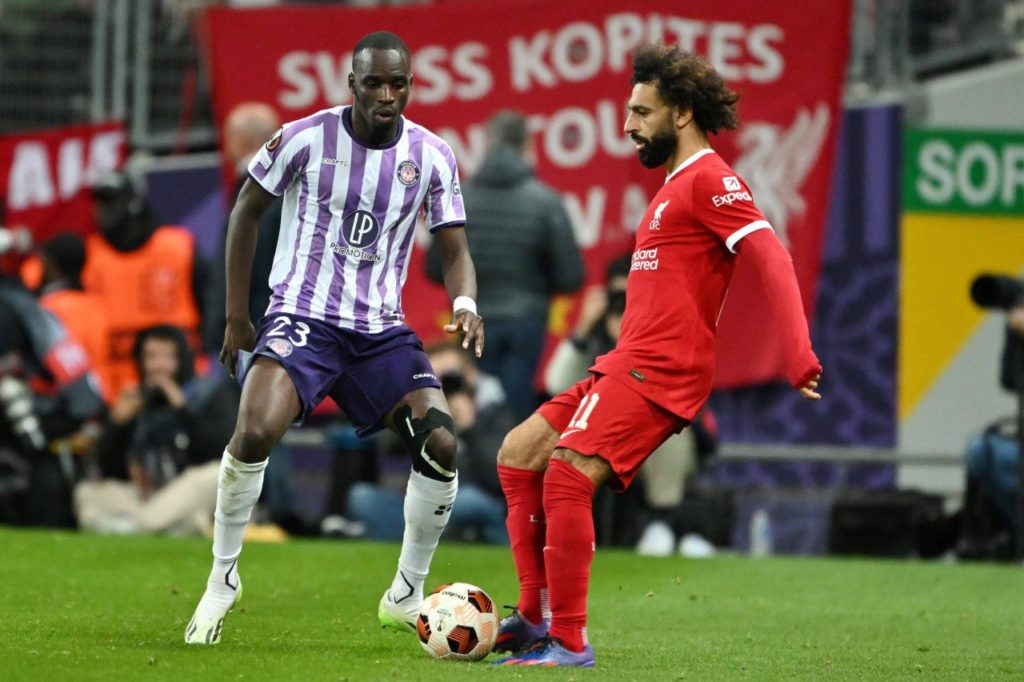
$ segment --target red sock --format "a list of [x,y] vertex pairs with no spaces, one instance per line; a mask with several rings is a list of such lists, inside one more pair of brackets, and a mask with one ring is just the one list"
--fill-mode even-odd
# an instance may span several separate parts
[[536,472],[502,465],[498,465],[497,470],[508,508],[506,523],[510,538],[510,543],[520,583],[519,611],[526,619],[535,624],[541,623],[546,608],[547,586],[543,549],[545,540],[545,520],[542,501],[544,472]]
[[587,645],[586,626],[587,598],[590,570],[594,552],[595,533],[592,512],[593,481],[566,461],[552,459],[545,476],[543,490],[543,504],[547,521],[546,545],[544,551],[552,617],[549,635],[561,640],[566,648],[579,653]]

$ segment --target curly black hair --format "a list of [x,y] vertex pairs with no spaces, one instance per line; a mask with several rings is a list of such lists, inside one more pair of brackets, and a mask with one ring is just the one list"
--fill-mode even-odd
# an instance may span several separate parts
[[681,50],[677,45],[650,44],[635,48],[632,53],[633,65],[631,85],[642,83],[655,85],[665,101],[684,110],[692,109],[694,119],[703,131],[717,134],[721,129],[734,130],[740,125],[736,107],[740,95],[728,87],[720,75],[708,61],[701,57]]

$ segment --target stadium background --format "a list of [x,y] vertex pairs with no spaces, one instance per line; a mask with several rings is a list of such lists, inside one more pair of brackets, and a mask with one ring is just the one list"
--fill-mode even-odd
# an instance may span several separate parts
[[[841,486],[922,488],[943,493],[954,506],[963,488],[962,452],[967,436],[1014,409],[1013,399],[997,387],[998,353],[1002,343],[1002,317],[975,309],[966,295],[970,280],[981,271],[1020,273],[1024,264],[1024,98],[1024,3],[1017,1],[888,2],[861,0],[830,5],[843,39],[823,40],[810,24],[785,38],[808,53],[791,67],[797,76],[814,62],[846,55],[838,115],[830,121],[824,161],[835,151],[820,222],[819,268],[814,278],[813,335],[824,364],[826,400],[810,407],[776,382],[719,390],[712,399],[725,444],[723,460],[714,472],[717,482],[745,490],[738,513],[767,502],[781,514],[798,506],[805,522],[815,517],[804,493],[792,505],[787,491],[818,489],[825,499]],[[246,72],[215,79],[208,7],[216,5],[238,37],[218,46],[243,59],[269,50],[266,38],[245,40],[259,13],[299,11],[288,3],[185,0],[4,1],[0,3],[0,179],[8,225],[20,216],[42,234],[87,214],[80,192],[95,174],[130,151],[145,154],[149,197],[167,221],[191,228],[205,253],[213,254],[226,210],[216,132],[218,84],[266,86],[269,100],[275,76]],[[699,16],[668,2],[651,0],[640,8],[650,14],[683,14],[701,21],[743,26],[747,14],[772,15],[756,2],[698,3]],[[429,7],[352,8],[352,35],[376,28],[379,20],[403,34],[403,21],[428,16]],[[628,244],[628,233],[597,244],[579,223],[576,231],[589,251],[590,283],[600,278],[597,264]],[[557,31],[569,19],[555,10],[530,17],[534,29]],[[552,318],[552,333],[564,332],[573,314],[572,301],[563,301]],[[317,458],[318,434],[299,432],[289,442]],[[622,72],[603,89],[605,98],[624,101],[628,86]],[[822,535],[805,532],[793,551],[820,551]],[[623,175],[644,177],[632,158],[623,158]],[[286,23],[275,26],[283,40],[303,41]],[[529,99],[503,101],[497,92],[487,104],[530,106]],[[49,173],[54,189],[47,195],[34,180]],[[784,92],[749,96],[787,100],[799,84]],[[418,121],[421,105],[414,100],[407,114]],[[339,38],[336,58],[353,41]],[[430,317],[416,326],[430,337]],[[302,12],[348,11],[336,7],[306,9]],[[493,4],[506,8],[529,0]]]

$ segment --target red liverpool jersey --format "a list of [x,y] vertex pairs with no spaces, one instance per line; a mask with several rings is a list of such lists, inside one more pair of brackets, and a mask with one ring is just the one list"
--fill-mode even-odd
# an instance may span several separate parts
[[620,339],[615,349],[597,359],[591,371],[617,378],[667,410],[691,421],[711,392],[713,380],[717,322],[735,266],[735,244],[750,232],[772,227],[754,204],[748,186],[712,149],[705,149],[690,157],[671,173],[656,195],[638,227],[627,290],[627,304],[622,323]]

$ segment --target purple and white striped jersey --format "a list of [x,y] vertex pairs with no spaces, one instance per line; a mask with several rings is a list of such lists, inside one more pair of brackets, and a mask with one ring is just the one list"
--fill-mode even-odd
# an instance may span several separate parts
[[466,223],[455,158],[448,144],[426,129],[400,116],[398,137],[387,145],[371,146],[355,139],[351,121],[351,107],[334,107],[285,125],[256,155],[248,166],[250,176],[272,195],[284,195],[281,226],[269,283],[273,293],[266,314],[297,314],[373,335],[404,322],[400,292],[406,279],[417,216],[422,205],[430,231]]

